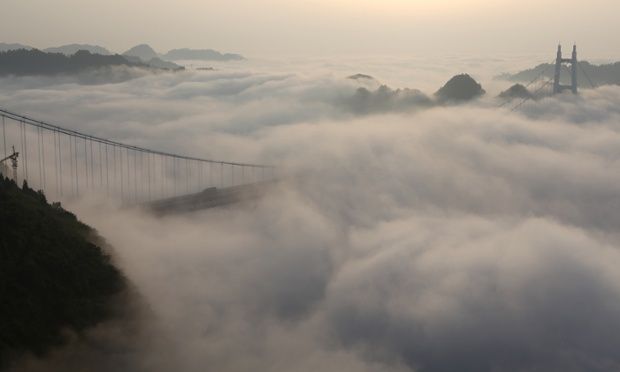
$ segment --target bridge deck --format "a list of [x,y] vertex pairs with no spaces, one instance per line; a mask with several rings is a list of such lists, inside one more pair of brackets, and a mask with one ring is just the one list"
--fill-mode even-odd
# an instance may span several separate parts
[[145,204],[144,207],[157,215],[180,214],[185,213],[229,205],[260,198],[268,188],[273,186],[274,181],[256,183],[218,189],[214,187],[206,189],[202,192],[159,200]]

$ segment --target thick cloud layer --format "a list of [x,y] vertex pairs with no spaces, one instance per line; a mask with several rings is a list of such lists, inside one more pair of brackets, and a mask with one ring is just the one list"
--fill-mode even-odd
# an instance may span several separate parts
[[[361,116],[338,104],[358,87],[324,68],[293,73],[268,72],[260,65],[255,71],[190,72],[140,78],[120,84],[93,87],[67,84],[14,91],[1,97],[1,105],[133,143],[167,149],[182,148],[199,155],[277,163],[287,176],[265,199],[249,205],[160,219],[134,211],[120,210],[92,199],[68,203],[83,219],[97,228],[114,246],[119,263],[135,285],[145,307],[138,330],[129,336],[121,325],[102,326],[71,347],[43,361],[25,360],[15,370],[51,370],[84,365],[103,370],[208,371],[612,371],[620,368],[620,290],[619,211],[620,88],[610,87],[528,103],[516,112],[498,108],[492,97],[467,105]],[[437,77],[437,87],[452,75]]]

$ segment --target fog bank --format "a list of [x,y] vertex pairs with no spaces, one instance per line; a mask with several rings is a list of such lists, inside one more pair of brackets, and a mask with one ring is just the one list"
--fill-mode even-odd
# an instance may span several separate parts
[[[147,371],[319,371],[610,371],[620,368],[620,298],[619,203],[620,87],[609,87],[527,103],[515,112],[498,108],[492,96],[467,105],[366,113],[352,112],[339,103],[358,89],[356,83],[325,70],[294,73],[228,71],[151,76],[99,87],[65,84],[19,90],[1,97],[0,105],[75,125],[90,133],[163,149],[183,149],[195,155],[275,163],[289,176],[258,202],[183,216],[159,218],[86,199],[67,204],[86,222],[95,227],[114,247],[120,266],[133,283],[144,304],[144,324],[131,336],[104,325],[91,334],[84,353],[60,353],[42,362],[24,361],[15,370],[39,371],[85,364],[92,370]],[[437,88],[451,76],[438,75]]]

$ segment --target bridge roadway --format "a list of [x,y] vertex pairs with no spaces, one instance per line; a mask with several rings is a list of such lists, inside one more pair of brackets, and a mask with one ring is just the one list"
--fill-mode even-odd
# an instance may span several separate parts
[[181,214],[240,203],[258,199],[264,195],[269,188],[273,187],[276,181],[267,181],[257,183],[221,188],[211,187],[197,193],[153,201],[142,205],[146,210],[160,216],[166,215]]
[[[142,205],[158,198],[172,198],[153,203],[155,210],[185,210],[223,205],[250,197],[263,188],[257,185],[277,179],[276,167],[269,165],[209,159],[140,147],[86,134],[34,119],[0,108],[0,164],[13,167],[12,178],[19,184],[26,180],[30,187],[45,192],[47,197],[54,200],[65,200],[95,193],[119,200],[126,206]],[[207,189],[215,185],[219,189]],[[10,164],[5,163],[10,160],[15,160]],[[11,173],[4,169],[3,174]]]

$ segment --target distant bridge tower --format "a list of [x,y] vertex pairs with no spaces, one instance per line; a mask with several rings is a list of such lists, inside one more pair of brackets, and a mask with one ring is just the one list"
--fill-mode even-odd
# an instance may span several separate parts
[[[577,48],[575,44],[573,47],[572,56],[569,60],[562,57],[562,52],[561,45],[558,45],[557,55],[555,69],[554,82],[553,93],[557,94],[569,89],[576,95],[578,91],[577,84],[577,69],[578,65],[577,56]],[[569,86],[561,84],[561,70],[564,63],[570,64],[571,68],[571,85]]]

